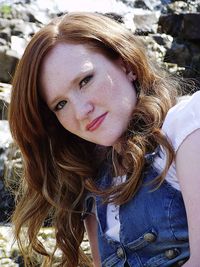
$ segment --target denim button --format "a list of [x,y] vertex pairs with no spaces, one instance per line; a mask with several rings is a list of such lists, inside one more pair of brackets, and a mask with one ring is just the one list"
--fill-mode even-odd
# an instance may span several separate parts
[[125,256],[124,250],[120,247],[117,249],[117,254],[118,258],[124,258]]
[[165,255],[168,259],[172,259],[176,258],[179,254],[179,251],[176,249],[170,249],[166,251],[165,250]]
[[153,243],[156,239],[156,235],[152,233],[147,233],[145,234],[144,235],[144,240],[151,243],[152,241]]

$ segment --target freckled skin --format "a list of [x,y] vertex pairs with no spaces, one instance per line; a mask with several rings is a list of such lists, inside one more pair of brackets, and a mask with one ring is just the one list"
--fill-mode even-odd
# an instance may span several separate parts
[[[45,58],[42,65],[42,75],[41,79],[42,87],[42,94],[49,108],[53,110],[61,124],[69,131],[82,138],[97,144],[105,146],[110,146],[114,145],[125,130],[127,126],[136,103],[136,94],[132,82],[128,79],[126,71],[121,59],[113,61],[110,60],[102,54],[90,50],[85,46],[81,44],[65,44],[59,44],[50,51]],[[87,131],[87,125],[100,116],[106,113],[106,115],[98,127],[93,131]],[[63,108],[55,110],[56,105]],[[67,101],[66,103],[59,101]]]

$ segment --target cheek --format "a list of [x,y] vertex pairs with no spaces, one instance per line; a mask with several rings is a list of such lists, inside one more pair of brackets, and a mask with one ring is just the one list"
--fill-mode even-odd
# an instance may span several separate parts
[[58,121],[59,121],[64,128],[69,131],[71,131],[74,127],[74,121],[72,116],[69,115],[71,114],[68,114],[65,112],[60,111],[57,116]]
[[115,85],[115,81],[109,77],[105,77],[107,78],[105,79],[98,84],[97,88],[98,92],[97,90],[98,97],[102,97],[100,98],[106,100],[111,100],[111,97],[113,97],[113,93],[114,93],[116,87]]

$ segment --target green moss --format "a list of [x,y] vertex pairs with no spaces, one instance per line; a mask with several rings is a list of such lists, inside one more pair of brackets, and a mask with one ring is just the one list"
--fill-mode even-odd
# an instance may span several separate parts
[[1,6],[0,7],[0,12],[3,16],[7,16],[11,14],[12,10],[11,6],[4,4]]

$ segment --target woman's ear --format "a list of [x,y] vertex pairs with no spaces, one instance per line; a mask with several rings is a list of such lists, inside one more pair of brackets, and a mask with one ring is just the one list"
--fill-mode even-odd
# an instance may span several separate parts
[[137,75],[131,71],[127,73],[127,78],[128,76],[129,81],[134,82],[132,81],[136,81],[137,77]]

